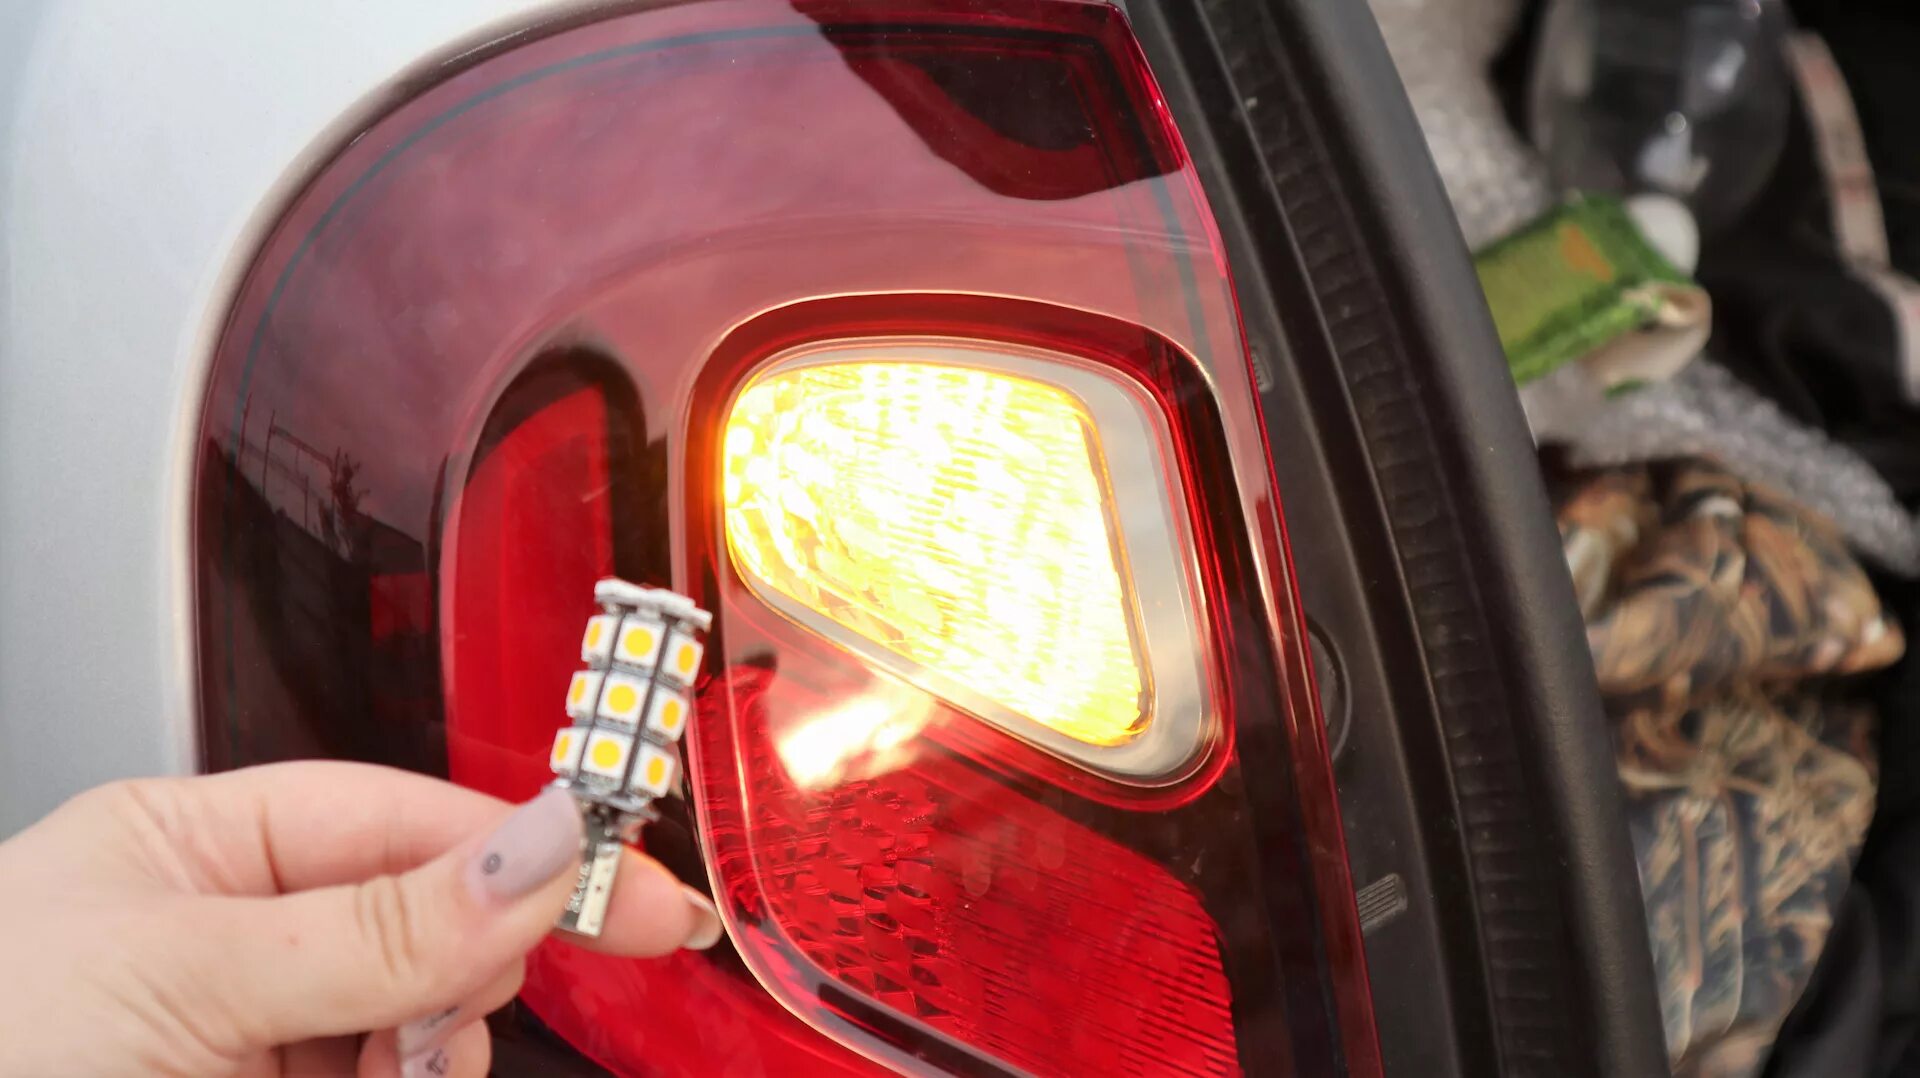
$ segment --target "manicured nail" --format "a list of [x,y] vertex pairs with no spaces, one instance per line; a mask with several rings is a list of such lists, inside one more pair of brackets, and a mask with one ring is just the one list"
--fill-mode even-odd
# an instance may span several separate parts
[[451,1072],[450,1057],[447,1049],[442,1047],[423,1054],[419,1054],[403,1059],[401,1065],[402,1078],[443,1078]]
[[682,947],[693,950],[705,950],[716,944],[723,934],[723,926],[714,904],[705,896],[690,888],[683,887],[683,892],[693,909],[693,928]]
[[433,1015],[406,1023],[396,1029],[396,1051],[403,1059],[419,1055],[436,1046],[457,1026],[452,1019],[461,1014],[462,1008],[455,1004]]
[[580,812],[573,798],[563,791],[550,789],[516,809],[488,839],[469,868],[469,880],[478,895],[496,901],[510,901],[540,887],[563,870],[580,863],[585,832]]

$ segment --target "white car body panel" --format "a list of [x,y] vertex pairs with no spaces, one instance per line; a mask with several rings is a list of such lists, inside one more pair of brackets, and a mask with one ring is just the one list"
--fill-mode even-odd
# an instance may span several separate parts
[[11,0],[0,4],[0,838],[89,786],[118,777],[191,771],[197,763],[187,482],[208,357],[237,280],[273,216],[318,160],[375,112],[397,84],[462,52],[577,5],[520,0],[344,0],[320,4],[201,0],[139,6],[114,0]]

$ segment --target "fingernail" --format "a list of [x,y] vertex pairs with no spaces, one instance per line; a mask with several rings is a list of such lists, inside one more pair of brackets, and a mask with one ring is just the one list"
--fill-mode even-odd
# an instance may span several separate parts
[[435,1049],[430,1052],[416,1055],[403,1059],[401,1065],[402,1078],[443,1078],[451,1072],[449,1052],[445,1047]]
[[441,1038],[456,1027],[452,1020],[462,1012],[458,1005],[453,1005],[435,1014],[403,1024],[396,1031],[396,1051],[403,1058],[421,1054],[431,1047],[436,1046]]
[[693,909],[693,927],[682,947],[693,950],[706,950],[716,944],[723,934],[723,926],[714,904],[705,896],[690,888],[682,887],[683,892]]
[[533,891],[568,867],[579,865],[585,836],[581,815],[572,797],[563,791],[550,789],[516,809],[487,840],[471,864],[468,877],[477,894],[495,901],[511,900]]

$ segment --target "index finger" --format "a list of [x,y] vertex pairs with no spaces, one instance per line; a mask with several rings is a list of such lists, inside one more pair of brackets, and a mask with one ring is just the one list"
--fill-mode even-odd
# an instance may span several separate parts
[[221,890],[234,894],[290,893],[402,872],[422,864],[500,821],[512,807],[499,799],[425,775],[377,765],[330,761],[308,761],[264,765],[177,782],[174,792],[195,818],[196,848],[181,851],[219,862],[208,867],[225,877]]
[[[496,825],[513,807],[496,798],[425,775],[374,765],[326,760],[265,765],[188,780],[164,780],[204,823],[188,853],[214,863],[224,883],[216,889],[235,895],[267,895],[297,892],[404,872],[434,859],[465,840]],[[662,954],[684,944],[704,948],[717,940],[721,928],[711,902],[643,852],[628,848],[618,873],[603,934],[597,938],[565,935],[570,942],[601,952],[638,957]]]

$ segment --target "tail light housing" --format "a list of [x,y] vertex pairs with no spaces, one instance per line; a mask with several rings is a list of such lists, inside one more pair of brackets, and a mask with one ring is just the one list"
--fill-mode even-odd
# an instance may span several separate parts
[[1121,15],[1103,2],[922,0],[857,4],[706,0],[644,9],[469,56],[467,65],[373,121],[294,200],[254,261],[216,351],[199,459],[197,569],[205,747],[212,768],[315,752],[403,762],[515,799],[540,785],[596,577],[610,572],[691,592],[716,615],[692,733],[684,812],[648,832],[649,849],[720,900],[734,950],[632,963],[548,943],[531,959],[524,1008],[574,1049],[619,1073],[870,1072],[876,1064],[927,1073],[1378,1071],[1353,900],[1280,514],[1227,269],[1197,178]]

